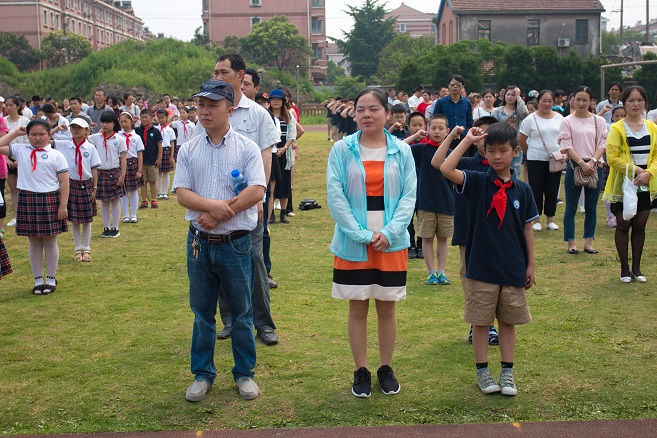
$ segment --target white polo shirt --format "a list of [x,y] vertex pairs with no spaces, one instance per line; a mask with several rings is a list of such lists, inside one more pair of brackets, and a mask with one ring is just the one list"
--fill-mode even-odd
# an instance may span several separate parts
[[171,142],[173,141],[175,145],[175,142],[176,138],[175,133],[171,127],[167,125],[167,126],[163,128],[162,125],[156,125],[159,130],[160,130],[163,140],[163,146],[164,148],[169,147],[171,147]]
[[144,148],[143,142],[141,138],[134,130],[130,133],[129,142],[129,148],[128,146],[128,142],[126,142],[127,135],[123,129],[117,135],[123,138],[124,143],[126,144],[127,152],[126,159],[137,158],[139,152],[143,152]]
[[92,178],[92,169],[100,167],[100,159],[96,147],[87,141],[85,140],[80,146],[80,152],[82,160],[82,179],[80,179],[79,170],[76,161],[76,147],[73,140],[57,140],[53,143],[55,144],[55,149],[63,154],[67,162],[69,170],[69,179],[77,181],[85,181]]
[[177,132],[177,137],[176,144],[181,145],[192,139],[195,128],[195,124],[190,121],[185,122],[181,120],[171,122],[171,127],[175,128]]
[[120,155],[127,153],[125,138],[116,134],[106,140],[105,140],[101,131],[99,133],[90,135],[87,139],[88,142],[94,145],[97,149],[101,164],[99,168],[101,170],[106,170],[115,169],[120,167]]
[[[41,151],[37,151],[29,144],[11,144],[9,157],[15,160],[21,170],[18,175],[17,189],[41,193],[46,193],[59,190],[59,184],[58,175],[68,171],[68,167],[66,159],[63,154],[48,145]],[[31,159],[32,151],[36,151],[35,155],[36,159],[36,169],[32,171],[33,164]]]

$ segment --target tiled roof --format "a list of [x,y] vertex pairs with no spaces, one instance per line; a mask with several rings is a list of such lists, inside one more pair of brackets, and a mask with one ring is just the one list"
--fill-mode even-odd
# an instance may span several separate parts
[[520,11],[535,10],[539,11],[554,10],[581,10],[604,11],[604,7],[599,0],[553,0],[549,1],[543,0],[450,0],[452,8],[455,12],[478,11]]

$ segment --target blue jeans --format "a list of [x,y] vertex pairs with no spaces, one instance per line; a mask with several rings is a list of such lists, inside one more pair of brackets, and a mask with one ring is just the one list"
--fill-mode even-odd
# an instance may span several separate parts
[[190,282],[190,308],[195,313],[191,349],[191,371],[196,377],[212,383],[217,375],[214,360],[216,336],[216,316],[218,294],[221,286],[224,291],[233,322],[231,333],[233,355],[235,364],[232,370],[235,381],[242,377],[252,377],[256,359],[256,349],[252,326],[252,312],[251,297],[253,285],[253,264],[252,244],[250,234],[223,244],[200,240],[201,247],[197,258],[192,248],[193,234],[189,231],[187,241],[187,254],[188,274]]
[[598,167],[598,186],[594,189],[579,187],[574,185],[573,170],[570,165],[566,167],[566,173],[564,181],[564,188],[566,196],[566,204],[564,216],[564,241],[575,240],[575,217],[578,207],[579,199],[582,189],[584,189],[585,207],[584,234],[583,239],[594,238],[597,220],[597,205],[599,197],[602,178],[602,169]]
[[520,179],[520,173],[521,173],[523,157],[524,155],[522,150],[519,150],[518,155],[512,159],[511,167],[514,171],[515,174],[518,179]]

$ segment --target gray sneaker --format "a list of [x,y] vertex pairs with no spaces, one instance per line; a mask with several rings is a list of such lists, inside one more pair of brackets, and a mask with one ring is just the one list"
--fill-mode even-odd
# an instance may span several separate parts
[[495,381],[489,370],[484,372],[477,372],[477,381],[480,389],[483,393],[488,394],[500,392],[500,387]]
[[246,400],[252,400],[256,398],[259,394],[259,389],[257,385],[252,378],[246,377],[242,377],[237,380],[237,384],[239,391],[240,397]]
[[517,389],[515,385],[513,371],[501,372],[500,380],[501,394],[511,396],[517,395]]
[[211,388],[211,384],[205,380],[198,379],[187,389],[186,394],[186,399],[191,402],[197,402],[203,400],[207,392]]

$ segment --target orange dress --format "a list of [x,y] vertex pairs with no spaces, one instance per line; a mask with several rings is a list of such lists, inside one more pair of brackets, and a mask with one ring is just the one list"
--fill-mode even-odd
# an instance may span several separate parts
[[[408,249],[392,252],[378,252],[371,245],[367,245],[367,252],[368,260],[364,262],[354,262],[335,257],[332,293],[333,298],[348,300],[363,300],[372,298],[385,301],[398,301],[406,298],[406,279],[408,259]],[[372,149],[361,147],[361,156],[365,172],[367,203],[367,229],[373,232],[380,232],[384,225],[384,163],[388,148]]]

